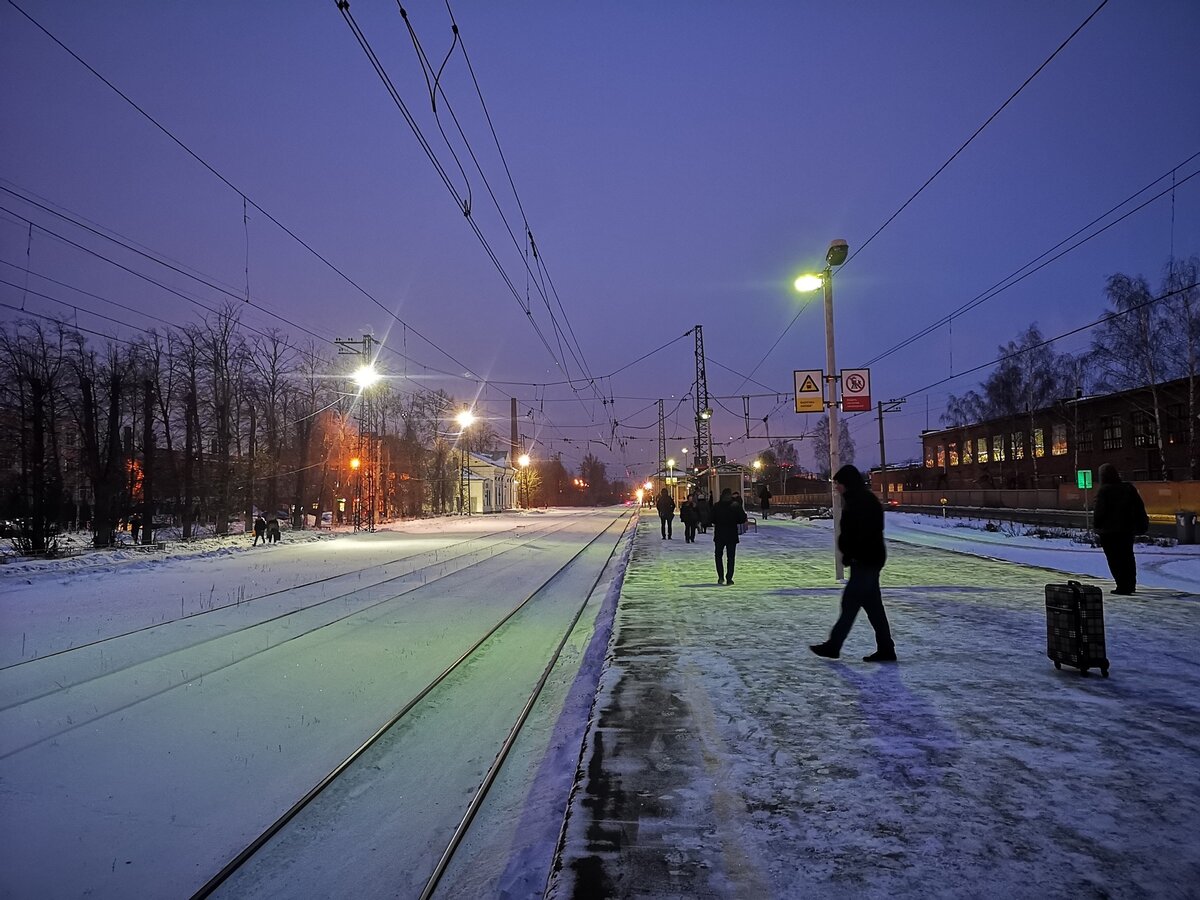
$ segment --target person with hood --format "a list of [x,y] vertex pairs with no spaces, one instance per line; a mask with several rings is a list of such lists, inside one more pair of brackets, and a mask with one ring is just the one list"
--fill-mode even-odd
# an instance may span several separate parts
[[672,539],[672,525],[676,504],[667,487],[664,486],[656,499],[656,507],[659,515],[662,539]]
[[1116,585],[1111,594],[1130,595],[1136,591],[1136,563],[1133,548],[1134,536],[1147,532],[1149,521],[1144,504],[1135,486],[1122,480],[1116,467],[1110,463],[1103,463],[1098,472],[1100,485],[1096,496],[1094,514],[1094,528]]
[[[746,523],[747,517],[741,503],[734,502],[732,489],[727,488],[721,491],[720,499],[713,507],[712,518],[715,559],[718,585],[726,584],[730,585],[734,584],[734,571],[736,552],[736,547],[739,542],[739,525]],[[723,557],[727,558],[727,566],[723,565]]]
[[699,515],[694,494],[690,493],[681,504],[679,510],[680,519],[685,528],[685,542],[694,542],[699,519]]
[[861,473],[853,465],[844,465],[834,476],[835,488],[842,495],[843,503],[838,541],[838,551],[850,572],[841,600],[841,611],[827,641],[811,646],[812,652],[821,657],[837,659],[860,608],[865,610],[875,633],[877,650],[862,659],[869,662],[894,662],[897,658],[889,624],[882,600],[879,581],[887,556],[884,538],[884,511],[879,501],[869,489]]
[[258,514],[254,519],[253,526],[254,540],[252,546],[257,546],[260,540],[266,545],[266,532],[267,524],[265,518],[262,514]]

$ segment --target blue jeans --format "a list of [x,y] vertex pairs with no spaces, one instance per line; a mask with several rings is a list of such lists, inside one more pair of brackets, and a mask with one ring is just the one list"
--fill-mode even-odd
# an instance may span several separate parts
[[879,583],[880,569],[859,564],[850,566],[850,574],[841,597],[841,612],[831,631],[828,643],[834,649],[839,651],[849,633],[860,608],[866,611],[868,619],[874,630],[878,650],[885,651],[895,650],[889,624],[883,605]]

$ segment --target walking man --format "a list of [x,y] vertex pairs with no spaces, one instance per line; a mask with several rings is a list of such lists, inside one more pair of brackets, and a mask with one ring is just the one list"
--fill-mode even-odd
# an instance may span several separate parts
[[1123,481],[1114,465],[1106,463],[1099,467],[1099,487],[1096,497],[1094,516],[1094,527],[1116,585],[1111,594],[1128,595],[1136,592],[1136,563],[1133,549],[1134,535],[1145,533],[1148,528],[1148,517],[1142,498],[1133,484]]
[[664,486],[657,498],[656,505],[660,520],[662,539],[672,539],[672,524],[676,504],[667,487]]
[[[712,519],[716,569],[718,585],[734,583],[734,571],[737,545],[739,541],[739,526],[747,521],[747,516],[741,504],[734,502],[731,489],[727,488],[721,491],[720,500],[713,507]],[[727,558],[727,565],[723,565],[723,556]]]
[[771,493],[767,485],[764,483],[759,486],[758,496],[760,503],[761,513],[765,521],[769,517]]
[[877,651],[863,658],[867,662],[895,662],[897,657],[881,595],[879,579],[886,560],[886,547],[884,539],[884,515],[882,505],[868,488],[860,472],[853,465],[844,465],[834,476],[835,488],[843,497],[838,550],[850,572],[841,600],[841,612],[826,642],[810,646],[811,650],[819,656],[836,660],[860,608],[865,610],[875,633]]
[[252,546],[257,546],[260,540],[266,545],[266,530],[267,524],[265,518],[260,514],[254,518],[253,525],[254,540]]

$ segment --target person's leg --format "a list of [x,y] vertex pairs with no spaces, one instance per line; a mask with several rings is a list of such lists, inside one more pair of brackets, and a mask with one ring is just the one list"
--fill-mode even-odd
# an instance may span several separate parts
[[673,516],[669,516],[666,520],[666,534],[668,539],[672,539],[672,532]]
[[1099,541],[1115,584],[1115,590],[1120,591],[1126,590],[1124,579],[1124,563],[1120,538],[1109,536],[1102,536]]
[[1114,543],[1114,552],[1116,565],[1113,571],[1118,589],[1132,593],[1136,588],[1136,562],[1133,547],[1133,537],[1123,537]]
[[835,652],[839,651],[849,633],[862,603],[861,573],[851,566],[849,577],[842,594],[840,614],[833,627],[826,645]]
[[732,583],[734,579],[735,560],[737,547],[737,543],[731,543],[727,545],[727,583]]
[[715,563],[718,583],[723,583],[725,575],[723,561],[724,544],[719,541],[714,542]]
[[894,644],[890,631],[890,627],[882,600],[879,582],[880,572],[876,569],[867,568],[859,574],[862,585],[861,604],[874,630],[878,651],[885,654],[894,652]]
[[667,521],[664,516],[660,515],[660,524],[661,538],[664,539],[666,538],[667,530]]

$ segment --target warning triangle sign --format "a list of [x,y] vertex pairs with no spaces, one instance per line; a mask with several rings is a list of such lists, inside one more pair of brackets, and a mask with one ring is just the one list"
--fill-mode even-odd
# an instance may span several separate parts
[[815,393],[820,392],[820,387],[815,382],[811,375],[807,375],[799,389],[799,392],[804,393]]

